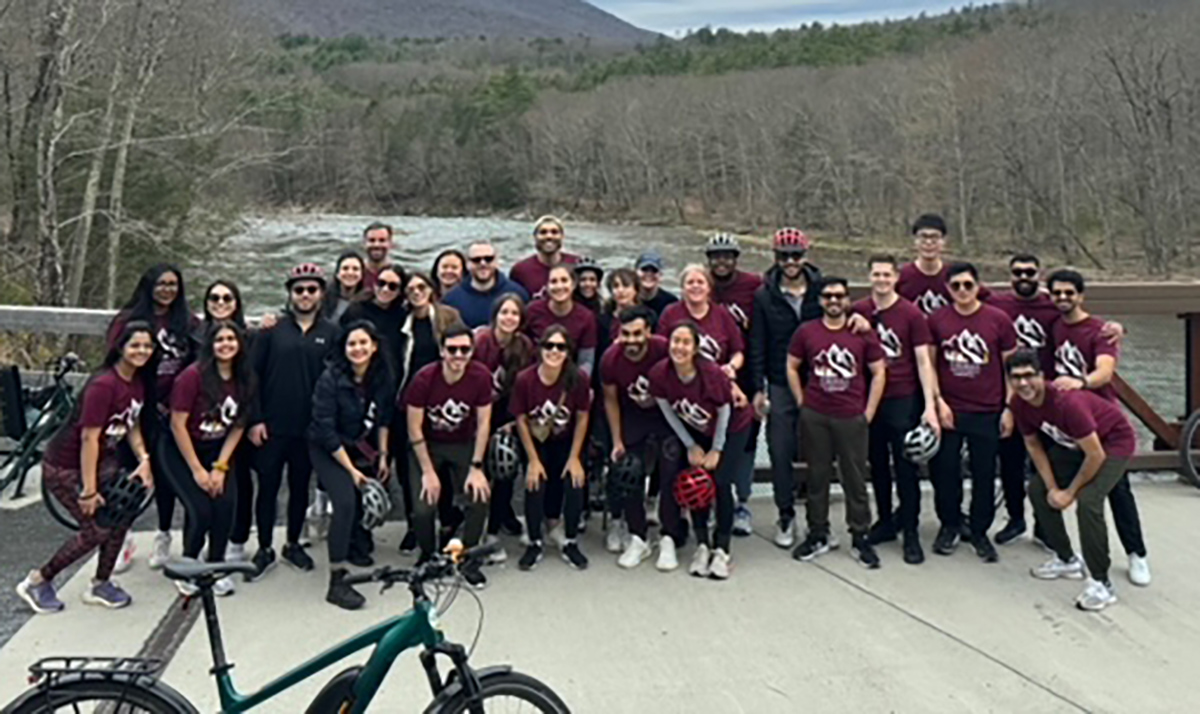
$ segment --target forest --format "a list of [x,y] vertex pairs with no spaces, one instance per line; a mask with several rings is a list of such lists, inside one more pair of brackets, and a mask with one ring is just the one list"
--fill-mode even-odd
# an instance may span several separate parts
[[902,242],[905,224],[920,211],[943,211],[966,252],[997,255],[1018,244],[1098,272],[1165,276],[1194,273],[1200,212],[1200,48],[1193,35],[1200,19],[1196,3],[1166,3],[1146,11],[1140,2],[995,4],[901,21],[741,34],[711,27],[630,50],[578,40],[313,38],[266,36],[233,15],[229,0],[0,0],[0,303],[110,306],[152,256],[180,260],[217,247],[241,214],[287,210],[453,215],[558,211],[576,219],[693,224],[759,234],[792,223],[839,242]]

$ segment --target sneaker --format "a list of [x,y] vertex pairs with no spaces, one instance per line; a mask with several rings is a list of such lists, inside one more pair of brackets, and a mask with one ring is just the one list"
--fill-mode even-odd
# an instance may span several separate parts
[[93,582],[82,594],[83,603],[102,606],[111,609],[124,608],[132,603],[132,597],[111,580],[100,582]]
[[814,533],[810,532],[805,539],[793,552],[793,558],[801,561],[808,562],[823,554],[828,553],[831,549],[829,542],[828,536],[822,533]]
[[933,551],[937,554],[945,556],[951,555],[958,546],[961,540],[960,532],[956,529],[944,526],[940,528],[933,545]]
[[569,540],[561,547],[561,558],[577,570],[585,570],[588,566],[588,558],[583,554],[575,540]]
[[659,510],[658,506],[659,502],[658,497],[654,497],[654,498],[646,500],[645,505],[648,525],[655,526],[660,526],[659,516],[658,518]]
[[399,551],[403,554],[412,554],[417,550],[418,546],[417,537],[415,531],[411,528],[408,529],[399,546]]
[[330,571],[330,581],[325,601],[347,610],[358,610],[366,603],[363,595],[357,591],[350,585],[344,582],[347,573],[345,569],[340,568]]
[[913,531],[903,533],[903,559],[906,564],[917,565],[924,562],[925,557],[918,533]]
[[46,581],[34,583],[32,573],[17,585],[16,592],[20,598],[26,602],[36,614],[53,614],[61,611],[66,607],[58,598],[52,582]]
[[518,563],[519,569],[523,571],[531,571],[541,562],[544,552],[543,547],[540,541],[534,541],[527,547],[525,552],[520,559]]
[[610,553],[621,553],[624,549],[627,526],[623,520],[612,520],[607,530],[605,541],[605,548]]
[[1150,585],[1152,578],[1148,560],[1148,556],[1140,556],[1132,552],[1129,556],[1128,578],[1131,583],[1140,587],[1145,587]]
[[1117,597],[1111,583],[1102,582],[1089,578],[1085,590],[1076,598],[1076,607],[1081,610],[1088,611],[1099,611],[1117,602]]
[[276,555],[272,547],[268,547],[262,548],[260,547],[251,560],[256,569],[255,573],[245,575],[245,581],[250,582],[256,581],[261,578],[276,565]]
[[174,580],[174,584],[181,596],[188,598],[194,597],[199,594],[200,590],[196,585],[188,581],[182,580]]
[[231,563],[246,562],[249,558],[246,552],[245,544],[239,543],[229,543],[226,550],[225,561]]
[[694,576],[699,577],[707,577],[710,572],[711,554],[707,545],[702,543],[698,545],[689,568],[689,573]]
[[985,534],[972,538],[972,545],[978,557],[985,563],[996,563],[999,559],[998,554],[989,537]]
[[1037,579],[1046,580],[1052,580],[1062,578],[1077,580],[1084,579],[1084,566],[1077,556],[1073,556],[1069,561],[1064,562],[1059,557],[1055,557],[1039,566],[1031,569],[1031,575]]
[[[369,568],[375,565],[374,559],[369,555],[362,553],[352,553],[347,557],[347,562],[356,567],[361,568]],[[287,549],[285,548],[285,553],[284,557],[287,558]]]
[[1009,520],[1005,527],[995,534],[995,544],[1003,546],[1013,542],[1025,533],[1027,529],[1026,523],[1022,520]]
[[752,515],[750,510],[745,503],[737,504],[734,514],[734,519],[732,529],[732,534],[736,536],[744,537],[752,535]]
[[880,560],[868,536],[859,535],[854,537],[852,541],[852,555],[857,562],[867,569],[879,569],[881,564]]
[[506,562],[508,556],[507,552],[503,546],[499,545],[499,538],[495,535],[487,535],[483,543],[484,546],[490,546],[497,545],[496,549],[487,558],[486,564],[491,565],[501,564]]
[[719,548],[714,551],[709,567],[708,578],[718,580],[725,580],[729,578],[731,573],[731,556],[724,550]]
[[966,541],[970,541],[972,535],[970,529],[970,516],[964,512],[960,514],[960,521],[959,532],[960,540]]
[[795,529],[794,518],[785,517],[777,521],[777,526],[773,541],[777,547],[785,549],[790,548],[795,544]]
[[557,548],[561,550],[565,545],[567,540],[565,533],[565,525],[560,521],[550,530],[549,537],[549,541]]
[[122,548],[114,565],[113,570],[113,574],[120,574],[126,572],[132,567],[134,554],[136,553],[136,546],[131,533],[127,533],[124,540]]
[[670,536],[662,536],[659,542],[659,554],[655,565],[656,569],[662,572],[667,572],[675,570],[680,566],[677,558],[676,545],[674,539]]
[[462,568],[461,573],[464,581],[472,588],[476,590],[482,590],[486,588],[488,581],[479,564],[477,561],[472,561]]
[[884,520],[878,521],[870,527],[867,538],[870,545],[878,545],[884,543],[896,541],[898,537],[897,529],[893,520],[889,518],[885,522]]
[[304,547],[297,543],[288,543],[283,548],[281,554],[282,560],[292,566],[302,571],[310,571],[314,569],[315,565],[314,561],[305,551]]
[[164,531],[158,531],[155,536],[152,553],[149,558],[149,567],[152,569],[161,569],[170,559],[171,533]]
[[639,564],[651,556],[651,549],[644,539],[638,536],[631,536],[629,545],[622,554],[618,560],[618,565],[623,568],[630,569],[637,567]]
[[213,590],[214,595],[221,597],[226,597],[235,593],[235,584],[231,576],[226,576],[219,579],[214,583]]

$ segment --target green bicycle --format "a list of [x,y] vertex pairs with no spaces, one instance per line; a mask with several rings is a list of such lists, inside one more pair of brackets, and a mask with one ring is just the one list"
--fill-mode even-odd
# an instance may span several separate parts
[[[53,383],[39,388],[21,387],[19,370],[15,366],[4,375],[2,396],[5,433],[18,441],[0,464],[0,492],[13,486],[13,499],[22,498],[28,472],[41,461],[43,445],[68,418],[76,403],[73,386],[67,380],[68,373],[85,369],[85,364],[75,353],[68,353],[47,365],[47,372],[53,364]],[[72,525],[73,519],[64,509],[52,507],[51,514],[66,525]]]
[[[227,574],[252,571],[254,566],[244,563],[176,563],[163,569],[168,578],[188,581],[198,587],[205,617],[222,713],[235,714],[253,709],[347,656],[371,646],[375,647],[365,664],[349,667],[331,678],[306,709],[306,714],[358,714],[366,711],[398,655],[412,647],[424,647],[419,657],[434,697],[425,712],[443,714],[499,712],[537,712],[543,714],[569,714],[570,710],[548,686],[505,665],[475,669],[468,664],[469,653],[466,647],[446,641],[440,626],[437,603],[426,594],[427,583],[444,595],[447,608],[462,587],[455,559],[440,555],[411,570],[397,570],[387,567],[347,579],[356,584],[381,582],[385,591],[396,583],[406,583],[415,603],[411,611],[386,620],[325,651],[251,694],[241,694],[234,685],[224,649],[212,587],[216,580]],[[124,714],[191,714],[199,712],[184,696],[157,678],[162,661],[131,658],[55,658],[42,659],[29,669],[34,686],[5,708],[2,714],[43,714],[51,712],[103,711]],[[462,562],[482,562],[494,548],[475,548],[456,559]],[[450,660],[454,670],[443,680],[436,660],[440,655]]]

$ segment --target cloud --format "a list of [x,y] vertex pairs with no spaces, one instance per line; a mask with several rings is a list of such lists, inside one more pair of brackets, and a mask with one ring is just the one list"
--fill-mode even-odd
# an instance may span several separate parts
[[968,4],[964,1],[930,0],[742,0],[738,3],[731,0],[590,0],[593,4],[638,26],[668,34],[704,26],[723,27],[742,31],[751,29],[766,30],[784,27],[793,27],[812,22],[848,24],[862,21],[914,16],[922,12],[935,14]]

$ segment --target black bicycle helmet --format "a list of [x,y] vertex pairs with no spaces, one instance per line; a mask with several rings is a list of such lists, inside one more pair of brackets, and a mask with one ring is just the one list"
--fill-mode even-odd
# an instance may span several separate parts
[[643,495],[645,470],[642,458],[636,453],[626,451],[622,457],[613,462],[608,472],[608,484],[612,497],[619,499],[630,498]]
[[130,526],[152,501],[153,489],[148,487],[139,480],[132,478],[132,472],[121,471],[101,485],[99,491],[105,503],[95,512],[95,523],[102,528],[109,529],[121,528]]
[[521,468],[521,449],[518,437],[510,430],[499,430],[490,439],[486,455],[486,465],[488,474],[493,480],[508,481],[518,478]]

